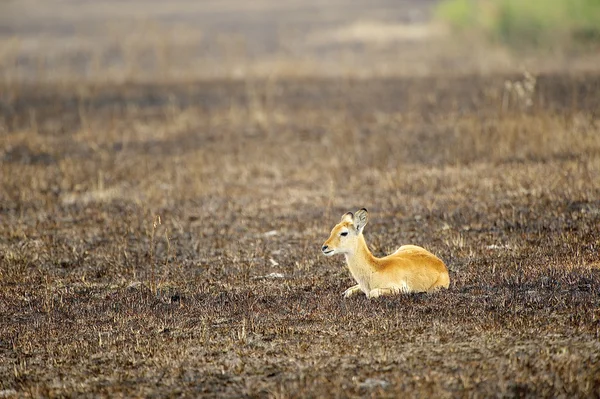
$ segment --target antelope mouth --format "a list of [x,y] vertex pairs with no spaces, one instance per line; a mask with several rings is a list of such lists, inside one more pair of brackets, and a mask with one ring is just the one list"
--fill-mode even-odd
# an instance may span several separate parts
[[333,255],[334,250],[332,249],[330,249],[332,250],[322,251],[324,255],[329,256]]

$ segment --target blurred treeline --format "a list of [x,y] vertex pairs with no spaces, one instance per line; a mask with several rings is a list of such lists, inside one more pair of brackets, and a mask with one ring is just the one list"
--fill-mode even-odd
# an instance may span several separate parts
[[550,50],[561,48],[585,50],[600,45],[600,0],[443,0],[436,9],[436,14],[439,19],[448,23],[457,31],[468,34],[479,34],[494,42],[504,44],[515,49],[533,49]]

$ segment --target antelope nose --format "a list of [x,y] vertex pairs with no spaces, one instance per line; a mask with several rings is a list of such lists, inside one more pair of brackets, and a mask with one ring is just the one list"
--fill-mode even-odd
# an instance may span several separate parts
[[323,245],[322,247],[322,251],[325,252],[328,248],[328,246],[327,245]]

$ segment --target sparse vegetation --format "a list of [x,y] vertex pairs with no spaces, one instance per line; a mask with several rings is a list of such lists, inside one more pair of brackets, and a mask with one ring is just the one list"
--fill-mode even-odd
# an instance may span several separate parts
[[457,30],[484,33],[489,39],[509,45],[514,48],[535,47],[546,49],[560,47],[568,47],[574,44],[600,44],[600,2],[596,0],[558,0],[546,1],[538,0],[530,1],[508,0],[442,0],[437,8],[437,14],[440,19],[449,23]]
[[[150,83],[98,80],[15,79],[9,72],[0,80],[0,397],[128,396],[249,397],[523,397],[598,397],[600,390],[600,74],[570,70],[559,73],[432,75],[388,78],[274,74],[268,78],[183,80],[160,74]],[[404,295],[369,301],[364,295],[344,300],[341,293],[354,282],[340,259],[324,258],[319,248],[343,212],[364,206],[379,220],[366,233],[371,250],[378,257],[405,243],[420,244],[442,258],[450,270],[451,287],[435,295]]]

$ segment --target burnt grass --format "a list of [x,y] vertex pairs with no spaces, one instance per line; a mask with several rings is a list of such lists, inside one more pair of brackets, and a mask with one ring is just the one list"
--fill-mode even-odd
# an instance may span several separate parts
[[[374,80],[337,79],[197,82],[174,84],[4,85],[0,90],[0,388],[4,396],[43,397],[87,396],[328,397],[600,397],[600,78],[597,74],[540,75],[530,106],[504,90],[505,79],[520,80],[520,76],[480,76]],[[340,294],[353,283],[341,257],[325,258],[318,249],[342,214],[365,206],[372,216],[364,235],[373,252],[380,256],[408,243],[424,246],[442,258],[450,268],[451,289],[434,295],[416,294],[369,300],[362,296],[344,300]]]

